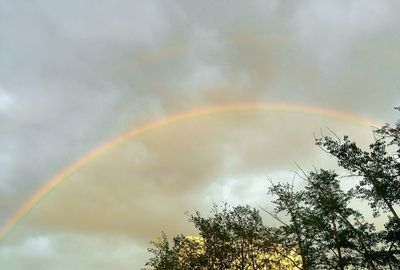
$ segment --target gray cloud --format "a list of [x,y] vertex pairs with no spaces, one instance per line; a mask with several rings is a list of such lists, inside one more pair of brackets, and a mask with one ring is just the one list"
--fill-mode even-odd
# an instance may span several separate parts
[[[0,224],[13,213],[23,201],[58,172],[89,150],[127,129],[176,112],[205,106],[237,102],[276,102],[301,103],[351,112],[368,117],[391,121],[396,117],[391,107],[398,105],[399,41],[397,37],[398,5],[396,1],[284,1],[220,2],[210,1],[70,1],[63,3],[40,0],[31,2],[3,0],[0,6]],[[312,132],[328,126],[341,134],[350,133],[366,144],[370,136],[366,129],[321,117],[283,113],[258,113],[251,112],[200,118],[168,126],[114,148],[80,170],[40,204],[21,224],[22,238],[10,246],[15,250],[0,259],[11,269],[21,269],[24,260],[42,270],[46,262],[62,269],[72,260],[83,269],[100,269],[92,262],[98,260],[107,270],[115,266],[106,246],[111,237],[129,237],[120,246],[144,245],[160,230],[193,233],[183,211],[208,208],[211,202],[234,197],[233,201],[247,202],[254,198],[262,201],[263,195],[255,195],[262,185],[264,176],[286,175],[295,169],[294,161],[306,166],[334,163],[313,147]],[[58,248],[64,242],[78,242],[87,248],[93,239],[98,239],[98,254],[84,260],[68,245]],[[55,251],[50,254],[29,254],[25,245],[42,248],[46,243]],[[28,239],[38,231],[51,238]],[[81,236],[92,232],[90,240]],[[117,265],[119,269],[128,269],[128,265]]]
[[[362,138],[366,131],[365,127],[358,128],[324,118],[273,112],[251,112],[239,112],[205,116],[170,124],[116,146],[78,170],[53,192],[46,197],[46,203],[41,204],[25,219],[28,224],[51,231],[67,231],[83,233],[107,233],[127,235],[143,244],[158,234],[162,228],[175,233],[190,233],[191,228],[184,213],[196,209],[204,209],[210,206],[213,201],[227,200],[236,203],[236,197],[249,203],[256,197],[264,204],[267,183],[266,178],[287,171],[291,174],[296,170],[296,161],[306,168],[323,165],[327,162],[321,162],[319,149],[314,145],[312,130],[318,132],[318,127],[325,123],[335,130],[340,127],[341,132],[355,136],[365,142],[373,137]],[[243,186],[249,187],[248,192],[242,191]],[[296,124],[302,122],[301,130]]]
[[34,236],[29,236],[22,240],[19,240],[2,247],[0,255],[0,261],[11,269],[25,269],[28,264],[31,269],[48,269],[65,270],[73,267],[78,270],[91,269],[138,269],[143,266],[143,262],[134,258],[147,257],[144,248],[123,237],[113,238],[105,236],[101,238],[84,235],[74,235],[62,233],[57,235],[45,233]]

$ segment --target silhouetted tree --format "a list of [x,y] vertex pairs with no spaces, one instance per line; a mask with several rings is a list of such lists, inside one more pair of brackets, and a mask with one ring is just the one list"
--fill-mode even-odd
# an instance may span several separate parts
[[331,269],[344,269],[349,266],[359,268],[366,266],[371,269],[377,269],[372,257],[376,242],[374,236],[374,226],[366,222],[361,213],[349,207],[349,203],[352,198],[352,192],[345,192],[341,189],[337,174],[333,171],[319,170],[304,176],[307,182],[306,191],[306,202],[307,208],[312,212],[315,217],[313,225],[320,241],[317,248],[325,251],[320,258],[315,258],[319,265],[325,265]]
[[[273,212],[262,209],[282,224],[277,229],[264,226],[258,211],[248,206],[237,206],[232,208],[225,204],[221,207],[213,206],[209,217],[204,217],[197,211],[188,218],[199,232],[200,237],[176,236],[170,243],[163,232],[158,241],[153,241],[149,250],[154,256],[145,264],[155,270],[173,269],[177,270],[196,269],[236,269],[240,270],[261,269],[335,269],[339,270],[352,269],[400,269],[400,122],[394,125],[387,124],[374,131],[375,141],[371,143],[368,150],[363,150],[346,135],[341,139],[332,133],[333,137],[325,136],[316,140],[316,144],[328,153],[337,158],[339,166],[347,170],[350,174],[345,178],[355,182],[355,188],[345,191],[341,188],[340,176],[333,171],[320,170],[304,173],[302,177],[306,184],[303,189],[296,190],[293,183],[271,183],[269,193],[275,196]],[[377,231],[373,224],[366,221],[361,213],[350,206],[350,202],[356,198],[368,201],[375,217],[385,213],[389,215],[383,230]]]
[[[315,243],[317,242],[315,228],[313,225],[315,222],[315,216],[306,208],[305,201],[305,191],[295,191],[293,183],[282,183],[274,184],[271,182],[271,186],[269,189],[269,193],[278,197],[273,202],[275,205],[274,213],[270,214],[282,224],[279,229],[280,233],[285,238],[281,239],[282,246],[290,247],[298,249],[298,253],[301,257],[302,261],[302,269],[305,270],[312,269],[318,256],[319,250],[315,249]],[[278,216],[282,213],[287,216],[288,221],[284,221]]]
[[385,230],[381,231],[377,236],[379,238],[381,249],[374,254],[375,258],[389,267],[400,268],[400,219],[399,215],[400,197],[400,122],[393,126],[388,124],[374,131],[376,140],[370,144],[368,151],[360,148],[355,142],[350,140],[348,136],[345,136],[341,139],[335,136],[331,137],[327,136],[317,139],[316,143],[324,150],[337,158],[339,166],[349,171],[351,177],[346,178],[356,182],[355,193],[359,199],[367,200],[373,212],[375,217],[379,216],[382,212],[390,214],[388,221],[385,225]]
[[172,244],[172,246],[164,232],[162,232],[160,237],[154,241],[151,242],[152,247],[148,248],[148,251],[153,254],[153,255],[146,264],[146,266],[150,266],[152,268],[144,268],[144,269],[167,270],[176,269],[180,269],[179,260],[179,246],[178,242]]
[[199,211],[189,217],[189,221],[192,222],[199,232],[200,237],[187,236],[179,235],[173,238],[172,244],[163,233],[159,240],[150,243],[154,246],[148,249],[154,256],[145,264],[154,270],[163,269],[174,269],[178,270],[201,269],[228,269],[247,270],[270,269],[294,269],[294,267],[301,267],[301,261],[293,249],[289,249],[277,244],[277,230],[272,228],[268,228],[263,225],[262,220],[257,210],[248,206],[239,206],[231,208],[225,204],[222,207],[214,206],[209,217],[203,217]]

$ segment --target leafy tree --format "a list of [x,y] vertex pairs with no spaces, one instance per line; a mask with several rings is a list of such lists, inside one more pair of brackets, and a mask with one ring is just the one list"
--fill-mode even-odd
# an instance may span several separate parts
[[360,148],[355,142],[350,140],[347,135],[342,138],[325,136],[315,141],[323,150],[336,157],[339,165],[349,171],[351,177],[347,178],[357,182],[355,193],[359,199],[367,200],[373,212],[375,217],[379,216],[382,212],[390,214],[388,221],[385,225],[385,230],[381,231],[377,236],[379,238],[381,249],[374,254],[374,257],[379,260],[381,264],[385,264],[389,267],[399,267],[400,253],[400,219],[399,215],[400,199],[400,123],[394,124],[394,126],[387,124],[375,131],[376,138],[374,142],[370,144],[368,151]]
[[[313,243],[315,240],[312,226],[308,226],[311,222],[312,218],[306,208],[304,204],[305,199],[303,191],[295,191],[293,183],[292,184],[286,183],[273,184],[271,180],[272,185],[269,190],[270,194],[274,195],[278,198],[273,202],[276,206],[273,214],[266,211],[283,225],[279,229],[280,234],[284,236],[281,240],[282,245],[298,249],[298,253],[301,257],[302,265],[302,269],[306,270],[311,269],[314,261],[315,255],[313,248]],[[283,221],[283,219],[278,216],[280,213],[284,213],[288,217],[289,221],[287,222]]]
[[144,268],[143,270],[149,269],[162,270],[180,269],[179,264],[179,246],[178,241],[173,241],[177,244],[172,245],[172,246],[164,232],[162,232],[160,237],[154,241],[151,242],[152,246],[147,250],[154,255],[152,256],[146,264],[146,266],[150,266],[152,268]]
[[148,248],[148,251],[154,255],[152,256],[146,264],[147,268],[143,268],[142,270],[147,270],[151,269],[158,270],[185,270],[189,269],[198,270],[204,269],[204,256],[203,241],[196,238],[187,237],[183,235],[178,235],[173,238],[171,243],[168,239],[164,232],[161,232],[161,236],[154,241],[151,242],[152,247]]
[[[320,269],[400,269],[400,122],[394,125],[386,125],[374,131],[375,141],[371,143],[368,150],[363,150],[346,135],[342,138],[325,136],[316,140],[316,144],[320,146],[323,150],[337,158],[339,166],[348,170],[351,181],[355,181],[355,188],[346,192],[342,190],[339,175],[329,170],[315,170],[307,174],[303,172],[306,187],[296,191],[293,183],[272,183],[268,193],[275,195],[273,212],[262,209],[282,224],[277,229],[264,226],[258,211],[248,206],[237,206],[232,208],[225,204],[221,207],[214,206],[209,217],[204,217],[197,211],[188,218],[199,231],[200,237],[176,236],[170,243],[163,232],[159,240],[152,242],[152,246],[149,250],[154,256],[145,264],[153,269],[174,269],[178,270],[195,269],[235,269],[239,270],[264,269],[301,269],[305,270]],[[366,222],[361,213],[350,206],[350,201],[356,198],[367,201],[376,217],[385,212],[389,215],[383,229],[377,232],[373,224]]]
[[[238,206],[231,209],[225,205],[221,207],[214,206],[211,217],[204,217],[198,212],[191,216],[190,220],[199,231],[200,235],[204,241],[205,257],[205,261],[208,262],[207,269],[236,269],[240,270],[249,269],[279,269],[279,264],[285,261],[287,270],[288,265],[298,265],[301,263],[295,257],[293,251],[291,257],[289,250],[277,245],[276,230],[271,229],[264,226],[258,211],[247,206]],[[280,255],[287,251],[285,259]]]
[[371,269],[377,269],[372,257],[373,252],[372,248],[377,245],[373,236],[374,226],[366,222],[361,213],[349,207],[349,203],[352,198],[351,192],[346,193],[341,189],[337,174],[332,171],[320,170],[307,174],[305,180],[307,181],[306,192],[306,204],[315,217],[312,226],[314,226],[320,240],[317,247],[325,252],[315,261],[332,269],[343,269],[350,266],[359,268],[366,266]]
[[153,246],[148,250],[154,255],[145,265],[155,270],[162,269],[174,269],[178,270],[189,269],[225,269],[246,270],[269,269],[292,269],[301,266],[301,261],[293,250],[277,244],[277,240],[276,229],[265,227],[257,210],[248,206],[239,206],[231,208],[225,204],[222,207],[214,206],[209,217],[203,217],[199,211],[189,217],[189,219],[199,231],[199,237],[191,237],[180,235],[174,237],[171,244],[163,233],[159,241],[152,241]]

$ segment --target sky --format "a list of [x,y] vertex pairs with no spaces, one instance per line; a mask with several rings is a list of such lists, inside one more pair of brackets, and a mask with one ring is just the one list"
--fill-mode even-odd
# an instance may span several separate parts
[[[352,114],[378,122],[394,122],[400,116],[392,109],[400,104],[400,32],[400,3],[394,0],[302,1],[287,0],[221,1],[128,0],[46,1],[0,0],[0,227],[29,198],[61,171],[90,151],[126,131],[174,114],[206,107],[240,103],[274,103],[297,104]],[[147,260],[149,242],[164,230],[170,236],[179,233],[196,234],[185,213],[200,210],[206,214],[213,204],[223,202],[272,206],[266,193],[269,179],[284,181],[292,178],[298,165],[307,170],[314,167],[335,168],[335,161],[314,145],[314,136],[332,130],[339,135],[347,134],[365,146],[373,139],[372,127],[317,114],[268,110],[247,110],[210,114],[177,121],[125,140],[80,167],[17,223],[0,243],[0,267],[11,270],[28,269],[139,269]],[[274,223],[266,217],[265,224]]]

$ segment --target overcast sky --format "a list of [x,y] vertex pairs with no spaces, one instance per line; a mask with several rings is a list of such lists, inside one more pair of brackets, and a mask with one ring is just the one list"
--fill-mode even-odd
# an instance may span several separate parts
[[[175,113],[203,107],[242,102],[293,103],[339,111],[378,121],[391,122],[400,117],[392,108],[400,104],[400,2],[395,0],[301,1],[280,0],[230,1],[99,0],[39,1],[0,0],[0,226],[33,194],[59,172],[87,152],[127,130]],[[371,128],[341,120],[310,114],[269,111],[247,111],[197,117],[174,123],[147,133],[116,146],[81,168],[50,194],[0,242],[0,267],[8,270],[31,269],[51,270],[74,269],[138,269],[146,262],[148,244],[162,229],[170,235],[178,233],[196,234],[184,212],[199,209],[206,213],[214,202],[244,203],[270,205],[266,193],[268,176],[277,181],[291,179],[298,163],[305,168],[334,166],[335,162],[314,146],[313,134],[329,127],[339,134],[348,134],[365,145],[372,139]]]

